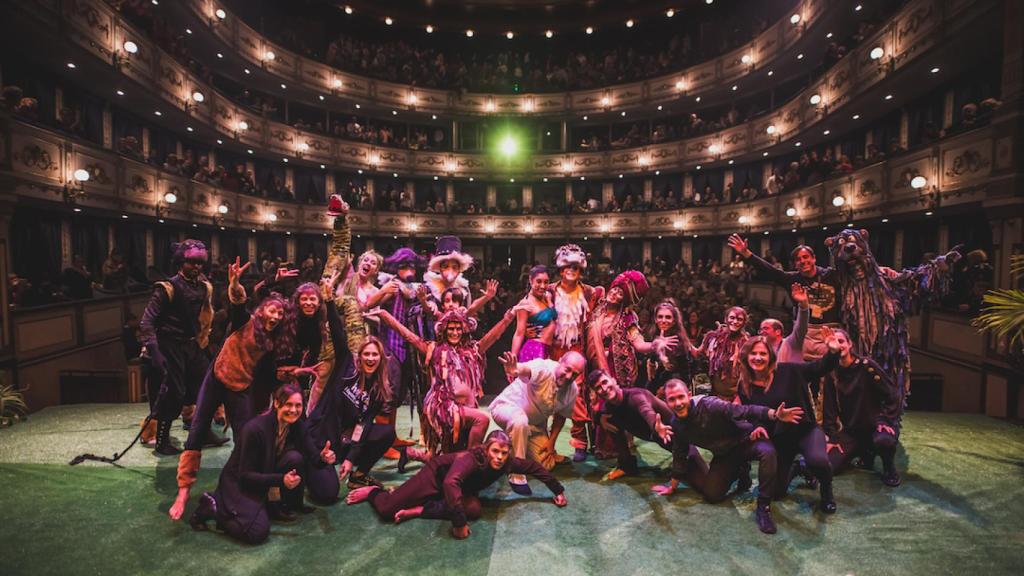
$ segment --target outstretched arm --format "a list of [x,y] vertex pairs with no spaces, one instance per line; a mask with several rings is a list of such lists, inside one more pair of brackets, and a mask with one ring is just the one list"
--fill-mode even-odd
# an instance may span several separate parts
[[467,310],[467,316],[475,318],[481,309],[491,300],[497,295],[498,282],[492,279],[487,281],[487,285],[486,289],[482,291],[482,296],[471,303]]
[[506,312],[500,321],[485,334],[478,343],[478,348],[481,354],[485,354],[488,349],[499,340],[507,329],[515,315],[516,307]]
[[422,355],[426,355],[428,344],[421,338],[394,318],[388,311],[378,308],[364,313],[364,317],[371,318],[378,318],[397,332],[408,342]]
[[787,272],[777,269],[760,257],[749,250],[747,241],[736,234],[729,236],[728,242],[729,246],[744,258],[745,263],[753,267],[757,272],[759,277],[776,284],[784,287],[788,287],[797,279],[798,273],[794,272]]
[[331,241],[329,246],[327,259],[323,272],[323,277],[330,277],[336,272],[341,272],[343,278],[351,266],[351,232],[350,225],[347,219],[348,205],[342,201],[341,214],[335,217]]

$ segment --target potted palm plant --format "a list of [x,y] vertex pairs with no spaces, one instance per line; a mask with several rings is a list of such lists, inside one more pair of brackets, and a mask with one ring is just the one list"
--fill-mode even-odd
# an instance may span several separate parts
[[0,428],[7,427],[18,421],[23,420],[27,417],[27,406],[20,391],[16,390],[13,386],[0,381]]
[[[1024,367],[1024,290],[1013,288],[1009,289],[997,289],[988,291],[983,298],[983,310],[974,323],[983,330],[988,330],[999,339],[1007,339],[1007,343],[1011,362],[1019,367]],[[1014,279],[1024,274],[1024,255],[1016,255],[1011,257],[1011,274]]]

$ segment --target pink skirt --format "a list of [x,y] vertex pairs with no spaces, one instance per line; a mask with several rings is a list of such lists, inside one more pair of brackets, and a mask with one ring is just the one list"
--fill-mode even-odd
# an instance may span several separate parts
[[539,358],[546,359],[550,358],[550,346],[543,343],[535,339],[528,339],[523,345],[518,356],[518,362],[527,362],[531,360]]

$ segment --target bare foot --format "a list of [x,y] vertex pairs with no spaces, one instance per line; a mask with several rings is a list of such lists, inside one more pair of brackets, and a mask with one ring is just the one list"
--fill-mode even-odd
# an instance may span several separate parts
[[413,508],[400,510],[394,514],[394,521],[397,525],[406,520],[419,517],[422,513],[423,507],[419,506]]
[[349,505],[357,504],[368,499],[371,492],[377,488],[373,486],[367,486],[365,487],[358,488],[349,492],[346,497],[346,503]]
[[183,514],[189,498],[189,488],[180,488],[177,496],[174,502],[168,512],[170,518],[175,521],[179,520]]

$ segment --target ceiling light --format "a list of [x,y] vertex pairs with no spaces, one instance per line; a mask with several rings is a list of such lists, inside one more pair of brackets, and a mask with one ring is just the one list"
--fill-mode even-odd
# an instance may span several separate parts
[[589,26],[585,28],[585,33],[589,35],[593,34],[594,30],[593,27]]
[[194,131],[193,127],[189,126],[187,126],[186,129],[188,132],[192,132]]
[[728,162],[729,165],[733,165],[734,164],[734,160],[732,159],[731,158]]
[[622,117],[625,117],[626,115],[626,111],[622,111],[621,114]]
[[766,157],[770,154],[766,151],[765,150],[762,154],[763,157]]
[[223,59],[224,57],[222,53],[218,52],[216,55],[218,59]]
[[699,103],[701,100],[701,96],[697,96],[694,101]]
[[118,89],[115,93],[119,96],[124,96],[125,93],[122,90]]
[[801,19],[801,18],[800,14],[793,14],[790,18],[790,20],[791,24],[795,25],[799,23]]
[[318,95],[318,99],[321,101],[323,101],[325,100],[325,96],[323,95]]
[[218,8],[215,12],[215,15],[218,19],[223,20],[226,18],[226,12],[222,9]]
[[393,24],[393,19],[389,16],[384,19],[385,24],[389,26]]
[[877,60],[884,56],[884,48],[876,46],[870,51],[869,55],[872,60]]
[[675,13],[674,9],[669,8],[665,13],[666,17],[670,18],[674,17]]
[[158,110],[153,112],[155,113],[154,114],[159,117],[160,116],[162,116],[162,112]]
[[773,70],[769,70],[766,75],[770,77],[774,75],[774,71]]
[[282,158],[283,163],[288,163],[289,161],[289,159],[287,158]]
[[582,118],[583,121],[587,121],[588,120],[588,116],[584,115]]
[[426,33],[431,34],[434,32],[434,28],[433,26],[428,24],[425,28]]
[[247,68],[244,68],[243,70],[246,75],[248,75],[252,72]]
[[929,71],[933,74],[938,73],[940,70],[940,68],[938,67],[934,67]]
[[123,219],[128,219],[128,215],[126,214],[122,214],[121,217]]
[[702,169],[702,165],[696,165],[695,169],[699,171],[700,170]]
[[926,213],[925,211],[925,216],[932,216],[933,214],[933,212],[931,211],[927,211]]
[[138,47],[136,43],[132,41],[128,40],[123,43],[123,48],[126,53],[134,54],[138,52]]
[[397,116],[397,114],[398,114],[396,110],[392,110],[391,112],[393,116]]
[[474,31],[471,29],[467,29],[465,32],[466,36],[470,38],[472,38],[474,35]]
[[357,103],[355,105],[356,110],[357,109],[361,109],[361,105]]
[[830,32],[826,34],[826,38],[829,39],[831,39],[833,37],[833,33],[831,32]]
[[554,34],[552,30],[546,30],[545,33],[545,37],[550,39],[551,38],[552,38]]
[[507,39],[512,40],[514,37],[514,33],[511,31],[507,31],[505,35]]
[[625,24],[627,28],[631,28],[634,26],[635,22],[633,19],[628,19],[625,23]]
[[353,10],[351,6],[346,5],[344,8],[344,12],[348,15],[349,15],[353,14]]
[[715,0],[705,0],[706,4],[711,5],[714,1]]
[[76,67],[76,66],[73,62],[69,62],[65,65],[70,69],[75,69]]
[[823,135],[827,135],[826,136],[830,134],[830,130],[828,129],[827,129],[823,131]]
[[733,85],[731,88],[732,91],[737,91],[738,89],[738,85]]
[[804,58],[804,54],[803,53],[799,53],[797,56],[797,57],[798,60],[802,60]]
[[860,117],[860,115],[858,114],[854,114],[852,117],[853,120],[858,120]]
[[282,83],[280,85],[282,90],[283,89],[287,89],[287,88],[286,84]]
[[861,4],[857,4],[854,9],[856,11],[860,11],[862,10],[862,6]]
[[247,153],[251,155],[254,154],[253,150],[251,149],[247,149]]
[[322,169],[326,169],[326,166],[324,164],[320,164],[320,168]]
[[218,139],[216,141],[218,145],[222,145],[224,140]]
[[883,218],[882,221],[882,223],[888,223],[889,221],[889,219],[887,218]]
[[796,148],[797,147],[801,147],[802,146],[802,142],[799,141],[795,143]]
[[432,120],[437,120],[437,115],[435,114],[432,115]]
[[663,110],[663,106],[662,105],[658,105],[657,108],[658,111],[662,111]]
[[891,100],[893,97],[893,95],[891,94],[887,94],[884,98],[884,100]]

